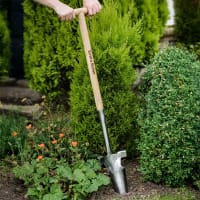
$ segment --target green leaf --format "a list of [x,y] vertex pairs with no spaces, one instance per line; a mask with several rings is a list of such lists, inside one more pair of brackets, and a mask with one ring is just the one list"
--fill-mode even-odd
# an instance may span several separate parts
[[56,194],[48,194],[44,195],[43,199],[41,200],[62,200],[63,199],[63,195],[59,193],[54,193]]
[[79,181],[77,182],[85,181],[83,180],[87,179],[85,175],[82,171],[81,169],[75,169],[73,173],[74,180]]
[[86,191],[89,193],[91,193],[98,190],[99,185],[95,180],[94,182],[90,184]]
[[59,166],[56,170],[57,175],[63,178],[68,178],[66,179],[72,180],[72,169],[68,166]]
[[43,200],[62,200],[63,198],[63,193],[61,189],[59,184],[53,184],[50,189],[50,193],[49,194],[45,194],[43,197]]
[[39,193],[41,193],[35,188],[29,188],[28,187],[27,196],[38,197],[39,197]]
[[40,166],[37,168],[37,172],[39,175],[43,175],[48,173],[48,168],[44,166]]
[[98,185],[108,185],[110,182],[110,178],[107,176],[103,174],[98,174],[97,177],[97,179],[100,184]]
[[90,159],[88,160],[87,160],[86,164],[94,170],[96,171],[101,169],[101,167],[99,161],[94,159]]

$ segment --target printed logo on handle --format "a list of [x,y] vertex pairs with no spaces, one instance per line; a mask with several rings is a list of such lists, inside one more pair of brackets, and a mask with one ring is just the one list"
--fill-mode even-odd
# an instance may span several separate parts
[[90,62],[92,69],[92,73],[95,75],[96,74],[95,69],[94,58],[93,60],[92,50],[88,50],[88,53]]

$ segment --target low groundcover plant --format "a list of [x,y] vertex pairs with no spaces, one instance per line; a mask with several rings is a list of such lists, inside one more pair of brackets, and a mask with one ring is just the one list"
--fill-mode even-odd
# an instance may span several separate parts
[[[28,125],[28,139],[27,144],[21,156],[23,157],[23,163],[15,167],[13,171],[15,176],[23,180],[25,185],[28,187],[27,196],[31,199],[53,200],[72,199],[86,199],[88,194],[98,190],[100,186],[109,184],[109,178],[100,172],[101,168],[100,164],[87,150],[89,144],[81,144],[77,141],[72,139],[67,131],[63,129],[62,132],[58,132],[59,125],[51,123],[47,128],[36,129],[32,126]],[[39,129],[40,133],[38,134]]]

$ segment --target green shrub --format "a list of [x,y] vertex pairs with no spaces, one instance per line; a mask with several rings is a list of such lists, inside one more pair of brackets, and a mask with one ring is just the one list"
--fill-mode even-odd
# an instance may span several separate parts
[[133,57],[133,65],[139,65],[144,62],[149,62],[149,61],[152,57],[159,49],[159,42],[160,38],[162,35],[166,26],[166,22],[168,17],[168,10],[167,1],[165,0],[158,1],[152,0],[138,1],[140,0],[136,0],[132,1],[123,1],[117,2],[119,8],[118,10],[123,14],[121,15],[129,13],[131,18],[130,23],[130,25],[133,25],[140,20],[142,21],[141,31],[140,32],[141,36],[141,40],[136,51],[131,52]]
[[[117,3],[113,3],[112,1],[104,1],[104,8],[98,17],[94,17],[92,20],[88,20],[91,40],[97,71],[105,109],[105,115],[107,119],[107,126],[113,152],[114,150],[126,148],[130,155],[135,155],[135,139],[137,136],[138,131],[136,119],[138,108],[138,100],[131,90],[131,86],[136,77],[136,72],[132,67],[132,58],[130,54],[131,51],[137,51],[138,45],[140,42],[140,29],[141,25],[140,21],[133,26],[130,26],[131,22],[130,14],[122,15],[118,11]],[[104,140],[100,123],[95,106],[94,99],[92,92],[85,56],[82,49],[79,58],[79,64],[75,68],[71,85],[70,98],[70,103],[73,125],[73,130],[79,139],[89,142],[91,149],[97,153],[105,152]],[[108,19],[112,19],[116,23],[111,23]]]
[[144,77],[144,83],[143,88],[145,101],[144,103],[144,107],[140,114],[139,121],[141,128],[141,136],[138,149],[141,153],[140,159],[141,167],[141,171],[146,179],[158,183],[163,183],[174,186],[185,184],[188,181],[194,181],[199,179],[200,171],[199,163],[200,161],[200,141],[199,137],[200,131],[200,127],[199,123],[200,119],[200,95],[199,91],[200,83],[200,65],[199,61],[196,61],[196,56],[186,51],[175,48],[167,48],[167,49],[157,54],[153,60],[152,64],[147,67],[147,72]]
[[20,117],[16,114],[11,114],[13,113],[5,115],[0,115],[0,158],[3,158],[9,155],[17,155],[17,154],[22,152],[24,145],[25,145],[27,132],[26,131],[26,118],[22,117]]
[[200,2],[197,0],[185,0],[184,2],[181,0],[175,0],[174,3],[176,15],[175,20],[175,34],[176,36],[178,41],[184,43],[191,43],[200,42],[200,37],[199,39],[200,31],[200,25],[199,27],[200,19]]
[[143,19],[143,30],[141,44],[142,42],[142,48],[145,50],[144,55],[143,62],[149,62],[150,60],[159,49],[159,41],[164,31],[168,17],[168,10],[167,1],[165,0],[146,0],[142,1],[138,0],[135,0],[135,7],[136,5],[138,11],[137,14],[137,19]]
[[[70,82],[73,70],[78,58],[80,49],[80,45],[77,41],[79,37],[77,34],[78,25],[76,20],[69,22],[61,22],[53,10],[35,3],[31,0],[25,0],[23,6],[24,4],[24,57],[25,73],[26,77],[30,82],[31,87],[49,97],[51,101],[58,102],[67,101],[67,98]],[[140,33],[142,37],[136,47],[130,52],[131,54],[133,65],[137,65],[147,60],[158,50],[159,44],[159,39],[162,33],[166,19],[167,6],[165,0],[156,3],[152,0],[152,2],[145,1],[144,4],[138,1],[132,1],[127,3],[127,1],[115,2],[119,5],[118,12],[127,15],[129,12],[131,19],[128,24],[132,26],[139,21],[137,20],[143,21],[143,26],[140,27]],[[74,8],[82,6],[78,0],[69,1],[67,0],[63,0],[64,3],[67,3]],[[110,24],[114,23],[111,16],[109,23]],[[95,34],[99,34],[98,28],[95,33]],[[104,2],[102,2],[103,8],[104,10]]]
[[89,144],[84,144],[78,141],[73,137],[71,136],[69,126],[69,121],[68,117],[64,117],[60,114],[55,118],[50,119],[51,115],[47,119],[37,122],[37,121],[31,126],[29,126],[29,130],[27,144],[22,153],[22,162],[13,169],[15,176],[23,180],[28,189],[27,192],[27,197],[31,199],[44,200],[54,199],[58,200],[67,199],[69,200],[74,199],[87,199],[88,194],[98,190],[101,186],[109,184],[109,178],[101,173],[101,167],[99,161],[95,159],[93,154],[87,150]]
[[[134,94],[131,93],[130,88],[136,77],[135,71],[131,67],[142,63],[149,60],[152,55],[158,50],[159,44],[159,39],[163,31],[167,16],[167,11],[166,0],[155,2],[144,1],[144,4],[139,1],[126,2],[128,1],[115,2],[116,12],[112,11],[115,15],[108,14],[108,9],[104,12],[105,7],[109,7],[107,1],[103,1],[103,8],[101,13],[95,16],[90,20],[91,28],[91,35],[95,52],[95,60],[97,67],[102,65],[102,73],[100,70],[100,86],[104,85],[106,89],[102,89],[103,97],[105,97],[105,110],[109,109],[106,114],[108,120],[108,127],[112,127],[111,141],[114,150],[119,147],[125,147],[134,152],[133,138],[130,140],[126,139],[131,137],[137,133],[137,125],[134,121],[137,114],[137,101]],[[87,71],[81,71],[86,69],[78,69],[85,65],[83,55],[79,58],[81,43],[77,34],[78,27],[77,20],[70,22],[61,22],[56,15],[53,10],[34,3],[30,0],[24,0],[24,11],[25,15],[24,24],[25,30],[24,37],[25,41],[24,48],[24,59],[26,76],[33,88],[46,95],[54,102],[62,103],[67,101],[69,86],[72,76],[77,77],[73,81],[76,86],[72,86],[73,90],[72,94],[78,92],[69,100],[78,106],[76,109],[72,108],[73,115],[78,110],[77,116],[84,118],[86,106],[81,107],[79,95],[85,92],[85,98],[88,98],[87,103],[92,105],[93,99],[91,91],[85,89],[81,91],[83,78]],[[103,149],[102,144],[104,140],[100,136],[100,125],[90,130],[90,134],[96,132],[101,139],[97,149]],[[70,5],[74,7],[81,7],[77,0],[70,1]],[[76,128],[75,132],[83,134],[86,128]],[[96,109],[94,107],[90,107],[88,116]],[[90,87],[88,76],[84,82],[88,83],[86,87]],[[96,116],[91,115],[92,119],[88,121],[98,120]],[[83,121],[81,121],[82,126],[86,126]],[[87,130],[91,128],[91,123]],[[75,66],[76,72],[73,72]],[[67,0],[62,2],[68,3]],[[119,15],[120,19],[116,19]],[[112,77],[113,72],[115,76]],[[101,24],[101,27],[97,24]],[[109,27],[113,27],[113,30]],[[79,124],[80,122],[74,123]],[[125,26],[125,31],[123,25]],[[129,133],[134,132],[134,134]]]
[[199,61],[200,59],[200,42],[196,42],[192,44],[178,43],[176,43],[176,45],[179,49],[180,48],[186,49],[197,55]]
[[[49,8],[36,3],[31,0],[25,0],[23,6],[24,4],[24,56],[25,74],[27,79],[30,80],[30,86],[36,90],[47,96],[51,101],[63,103],[67,101],[67,92],[69,89],[69,84],[72,70],[76,62],[79,46],[77,42],[77,37],[75,36],[77,31],[77,21],[69,22],[61,21],[53,10]],[[74,7],[77,7],[77,1],[75,0],[70,2],[70,5],[75,4]],[[65,3],[68,1],[64,1]]]
[[6,12],[5,10],[1,10],[1,7],[0,9],[0,77],[4,75],[7,75],[8,73],[10,61],[10,34],[6,18]]

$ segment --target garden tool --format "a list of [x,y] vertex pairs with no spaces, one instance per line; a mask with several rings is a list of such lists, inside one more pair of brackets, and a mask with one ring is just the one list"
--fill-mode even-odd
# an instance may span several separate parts
[[95,101],[96,107],[99,113],[102,128],[104,137],[107,154],[107,155],[101,158],[101,161],[106,168],[108,169],[115,191],[120,194],[124,194],[128,192],[127,182],[126,178],[125,167],[122,166],[121,161],[122,158],[126,157],[126,152],[125,150],[117,152],[118,153],[113,154],[111,151],[109,139],[106,126],[104,113],[103,108],[103,103],[100,91],[97,75],[94,61],[91,46],[88,32],[85,18],[85,14],[87,14],[87,9],[85,8],[79,8],[74,11],[76,16],[78,16],[80,29],[81,34],[84,47],[85,54],[90,78],[93,92]]

